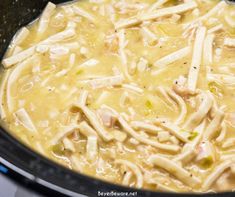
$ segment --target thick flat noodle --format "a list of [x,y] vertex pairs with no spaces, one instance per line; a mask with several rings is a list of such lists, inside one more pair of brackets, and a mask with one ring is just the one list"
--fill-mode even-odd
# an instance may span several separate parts
[[38,59],[38,56],[32,56],[32,57],[26,60],[19,64],[13,69],[8,78],[8,79],[6,87],[6,94],[7,106],[10,113],[13,111],[14,107],[14,103],[13,99],[11,95],[11,90],[13,85],[17,80],[24,69],[27,69],[25,68],[34,61]]
[[93,79],[87,81],[93,89],[95,89],[107,87],[118,86],[122,85],[124,79],[122,75],[115,75],[117,76],[112,76],[99,78]]
[[194,176],[189,172],[177,164],[173,161],[171,160],[158,155],[152,155],[148,160],[151,164],[164,169],[184,183],[192,187],[194,187],[200,184],[201,182],[201,180]]
[[208,34],[212,34],[218,32],[218,31],[223,30],[224,27],[223,24],[218,24],[220,25],[217,25],[211,28],[207,31]]
[[83,17],[89,20],[90,22],[95,23],[95,21],[96,21],[94,16],[93,16],[89,13],[81,8],[76,6],[74,6],[73,9],[74,13]]
[[14,113],[14,114],[19,122],[27,129],[32,132],[37,132],[37,130],[29,115],[25,109],[23,108],[20,109]]
[[22,44],[22,42],[24,42],[26,38],[27,38],[30,33],[30,32],[27,27],[23,27],[23,28],[19,30],[19,31],[13,39],[12,43],[14,47],[15,46]]
[[224,45],[230,47],[235,47],[235,39],[234,38],[230,38],[228,37],[224,39]]
[[141,188],[143,185],[143,176],[141,172],[141,171],[138,166],[131,162],[127,160],[126,160],[119,159],[115,161],[115,163],[127,166],[135,175],[137,179],[136,183],[136,187],[139,188]]
[[172,53],[164,57],[163,57],[155,62],[154,65],[155,66],[159,68],[163,68],[163,67],[172,63],[185,57],[190,54],[191,50],[191,47],[187,47],[183,48]]
[[214,118],[213,118],[205,131],[204,135],[204,139],[209,140],[210,140],[214,137],[215,137],[217,131],[221,129],[221,124],[223,120],[225,115],[223,111],[221,110],[217,110],[217,111]]
[[139,19],[135,18],[130,18],[132,19],[127,19],[121,20],[115,23],[115,29],[119,29],[131,27],[136,25],[140,23],[141,21]]
[[192,60],[192,61],[188,76],[188,87],[191,91],[195,91],[197,86],[198,77],[200,69],[202,56],[203,48],[203,43],[205,38],[206,32],[206,28],[204,27],[199,27],[197,31],[195,40],[194,45]]
[[157,125],[162,127],[168,131],[173,135],[179,139],[184,142],[188,142],[188,138],[187,140],[189,134],[188,132],[184,132],[181,128],[176,125],[175,125],[167,120],[157,119],[156,120],[155,118],[154,123]]
[[95,136],[98,137],[97,132],[90,126],[89,125],[87,122],[83,121],[81,123],[80,122],[78,126],[80,133],[81,133],[85,136],[87,137],[91,136]]
[[213,104],[213,100],[210,94],[206,93],[203,93],[202,96],[202,101],[197,111],[192,114],[186,122],[184,126],[185,129],[194,129],[205,117],[211,108]]
[[204,21],[205,21],[214,15],[216,15],[219,11],[223,10],[226,6],[226,2],[225,1],[221,1],[221,2],[217,4],[204,15],[200,17],[199,18],[194,20],[189,23],[188,22],[185,26],[187,27],[187,25],[190,25],[197,22]]
[[49,37],[43,41],[33,46],[18,53],[7,58],[3,59],[2,63],[5,68],[8,68],[22,61],[23,61],[28,58],[35,54],[36,46],[47,44],[55,43],[71,37],[75,35],[75,31],[73,28],[69,28],[63,31],[53,35]]
[[10,72],[11,71],[7,70],[4,77],[3,78],[1,82],[0,91],[0,113],[1,119],[5,119],[6,117],[6,113],[4,103],[4,95],[6,91],[6,86],[8,78],[9,78]]
[[107,106],[105,107],[107,108],[117,117],[119,122],[123,129],[124,130],[130,135],[134,138],[140,142],[144,144],[147,144],[160,149],[172,152],[176,152],[179,151],[179,146],[166,144],[159,143],[158,141],[149,139],[145,137],[144,137],[136,132],[119,113],[112,108]]
[[136,129],[142,129],[149,133],[153,134],[157,134],[159,131],[163,131],[162,130],[161,128],[149,123],[144,122],[140,121],[133,121],[130,123],[133,128]]
[[194,1],[190,1],[190,2],[170,7],[159,9],[154,12],[148,13],[143,14],[143,16],[141,16],[141,20],[143,21],[147,20],[151,20],[156,19],[160,17],[168,16],[174,14],[182,13],[193,9],[197,7],[197,5]]
[[87,157],[88,161],[94,162],[97,158],[98,154],[98,140],[96,136],[89,136],[87,139],[87,144],[86,148],[87,152]]
[[123,178],[122,184],[128,186],[129,186],[131,178],[133,175],[132,171],[127,171]]
[[181,111],[178,117],[175,121],[175,124],[180,124],[184,122],[182,121],[184,121],[187,114],[187,107],[185,101],[178,95],[172,90],[168,88],[167,87],[167,92],[172,99],[178,104],[181,109]]
[[94,128],[104,141],[111,141],[113,139],[111,135],[107,132],[100,122],[95,113],[88,108],[88,107],[77,104],[75,105],[80,108],[88,119],[91,124]]
[[183,163],[184,164],[186,164],[191,161],[195,157],[197,153],[196,148],[201,140],[204,133],[205,125],[206,125],[206,121],[203,121],[196,129],[195,127],[195,131],[199,133],[198,134],[196,138],[191,142],[185,145],[186,147],[187,145],[187,150],[186,150],[178,155],[172,160],[176,161],[179,161]]
[[64,126],[60,127],[59,130],[53,138],[50,143],[52,144],[50,145],[54,145],[58,144],[61,139],[66,136],[72,133],[72,131],[73,133],[75,129],[78,129],[78,125],[74,124],[66,126]]
[[179,151],[179,147],[175,145],[163,144],[160,143],[155,140],[147,139],[149,138],[144,138],[134,130],[131,127],[120,115],[118,118],[118,119],[124,130],[130,135],[139,141],[139,142],[150,145],[157,148],[168,151],[172,152],[176,152]]
[[168,2],[170,0],[157,0],[156,2],[149,7],[148,12],[150,12],[154,11],[154,10],[159,8],[164,4]]
[[39,35],[42,35],[47,30],[50,20],[50,18],[54,11],[56,7],[56,5],[50,2],[49,2],[43,12],[40,18],[38,26],[38,30],[37,30]]
[[202,186],[203,191],[204,191],[208,190],[213,183],[218,179],[225,170],[231,166],[232,162],[231,160],[227,160],[223,162],[212,170],[211,174],[206,178]]
[[215,36],[214,34],[208,34],[205,39],[204,43],[203,58],[203,62],[206,66],[210,66],[213,62],[213,44]]

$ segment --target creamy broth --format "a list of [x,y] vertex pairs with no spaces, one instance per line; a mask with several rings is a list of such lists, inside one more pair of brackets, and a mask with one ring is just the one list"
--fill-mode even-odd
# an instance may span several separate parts
[[1,89],[1,118],[11,133],[34,150],[51,159],[73,170],[114,183],[160,191],[181,192],[203,192],[233,190],[235,186],[235,106],[234,102],[235,78],[235,7],[218,0],[94,0],[84,0],[61,5],[49,3],[38,20],[29,26],[21,29],[14,38],[2,62],[3,66]]

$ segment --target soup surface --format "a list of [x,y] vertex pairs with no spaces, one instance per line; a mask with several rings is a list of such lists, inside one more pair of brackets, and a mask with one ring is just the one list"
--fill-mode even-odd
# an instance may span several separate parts
[[15,36],[2,62],[4,68],[1,75],[2,79],[0,93],[0,109],[2,121],[16,137],[41,154],[73,170],[108,181],[133,187],[172,192],[202,192],[231,190],[235,188],[235,68],[235,7],[217,0],[98,0],[83,0],[57,6],[49,3],[38,20],[27,27],[22,28]]

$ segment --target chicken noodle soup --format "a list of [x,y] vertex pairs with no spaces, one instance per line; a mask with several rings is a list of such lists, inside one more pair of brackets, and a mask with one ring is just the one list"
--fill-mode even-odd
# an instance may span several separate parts
[[235,84],[235,7],[223,1],[213,0],[84,0],[61,5],[48,4],[39,19],[29,26],[22,28],[15,36],[2,62],[4,68],[2,74],[0,111],[3,122],[16,137],[39,153],[73,170],[108,181],[133,187],[172,192],[202,192],[231,190],[235,189],[235,106],[234,100]]

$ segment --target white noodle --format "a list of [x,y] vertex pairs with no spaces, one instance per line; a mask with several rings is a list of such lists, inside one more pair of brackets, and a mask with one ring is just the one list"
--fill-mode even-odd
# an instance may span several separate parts
[[137,179],[136,183],[136,187],[139,188],[141,188],[143,185],[143,176],[141,172],[141,171],[138,166],[131,162],[126,160],[119,159],[115,161],[118,164],[124,165],[128,167],[135,175]]
[[206,32],[206,28],[204,27],[199,27],[196,34],[196,37],[194,45],[192,61],[188,76],[188,87],[191,91],[195,91],[197,85],[198,77],[200,69],[202,56],[203,48],[203,43],[205,38]]
[[43,12],[40,18],[38,26],[38,30],[37,30],[40,35],[44,34],[48,27],[50,20],[50,18],[56,8],[56,5],[50,2],[49,2]]
[[24,108],[20,108],[22,109],[17,110],[14,114],[19,122],[27,129],[30,131],[35,132],[37,132],[37,130],[29,115],[25,109]]
[[159,68],[163,68],[165,66],[175,62],[176,61],[181,59],[189,55],[191,51],[191,47],[186,47],[184,48],[183,48],[172,53],[168,55],[163,57],[155,62],[154,65],[155,66]]
[[214,34],[208,34],[205,39],[204,43],[203,56],[203,62],[206,66],[210,66],[213,62],[213,44],[215,36]]
[[228,160],[223,162],[214,169],[213,169],[211,173],[205,180],[202,186],[202,189],[205,191],[209,189],[209,188],[214,182],[225,170],[231,166],[232,162],[233,161]]
[[156,165],[156,166],[164,169],[179,179],[179,180],[188,185],[194,187],[200,184],[202,182],[197,178],[195,177],[186,170],[177,164],[175,162],[171,160],[158,155],[151,155],[148,160],[151,164]]
[[159,9],[154,12],[150,13],[143,14],[143,16],[141,16],[141,20],[143,21],[148,20],[152,20],[161,17],[168,16],[174,14],[182,13],[193,9],[197,7],[197,5],[194,1],[190,1],[192,2],[185,3],[178,5],[170,7]]

